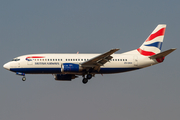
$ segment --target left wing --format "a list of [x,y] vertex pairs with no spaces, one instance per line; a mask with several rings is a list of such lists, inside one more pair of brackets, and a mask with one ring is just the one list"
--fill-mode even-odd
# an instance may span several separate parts
[[111,50],[107,52],[93,58],[89,60],[82,63],[81,64],[82,67],[85,68],[95,68],[95,70],[97,70],[101,67],[99,66],[102,66],[111,59],[113,58],[111,55],[120,49],[111,49]]

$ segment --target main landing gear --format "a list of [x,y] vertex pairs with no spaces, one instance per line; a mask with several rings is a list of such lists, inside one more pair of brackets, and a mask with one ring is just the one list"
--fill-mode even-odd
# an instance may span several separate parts
[[84,83],[82,84],[86,84],[88,81],[88,79],[87,78],[83,78],[82,82]]
[[82,83],[86,84],[88,81],[89,80],[92,78],[92,74],[87,74],[86,77],[84,75],[83,78]]
[[25,75],[24,77],[23,75],[22,81],[25,81],[26,79]]

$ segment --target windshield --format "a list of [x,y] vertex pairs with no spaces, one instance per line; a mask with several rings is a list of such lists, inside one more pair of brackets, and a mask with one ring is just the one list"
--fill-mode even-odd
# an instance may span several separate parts
[[16,58],[15,58],[11,61],[20,61],[20,59]]

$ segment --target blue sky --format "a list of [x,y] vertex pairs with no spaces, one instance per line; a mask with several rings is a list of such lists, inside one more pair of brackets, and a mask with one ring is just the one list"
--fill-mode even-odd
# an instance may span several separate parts
[[167,27],[163,44],[162,50],[166,50],[172,48],[177,48],[177,50],[168,56],[163,63],[143,69],[126,73],[107,75],[97,75],[85,85],[81,83],[82,79],[81,77],[70,82],[59,82],[54,80],[52,75],[26,75],[26,82],[22,82],[21,77],[13,73],[6,70],[2,67],[0,69],[0,120],[30,120],[34,119],[41,120],[50,119],[54,120],[58,119],[65,120],[111,120],[132,120],[150,120],[154,119],[163,120],[179,120],[180,116],[180,96],[179,63],[176,61],[180,59],[179,52],[179,40],[180,2],[176,0],[153,0],[149,1],[139,0],[134,1],[128,0],[79,0],[75,1],[71,0],[37,0],[26,1],[22,0],[1,0],[0,5],[0,43],[1,67],[5,63],[9,61],[13,58],[21,55],[33,53],[75,53],[78,51],[81,53],[103,53],[113,48],[120,48],[119,54],[139,47],[158,24],[167,24]]

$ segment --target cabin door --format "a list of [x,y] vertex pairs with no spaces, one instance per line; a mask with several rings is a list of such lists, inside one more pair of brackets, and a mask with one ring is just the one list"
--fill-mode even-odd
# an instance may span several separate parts
[[134,56],[134,66],[138,66],[138,57],[136,56]]

